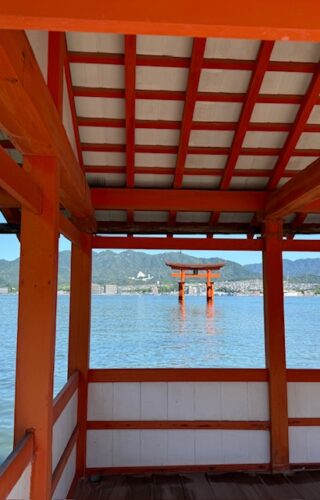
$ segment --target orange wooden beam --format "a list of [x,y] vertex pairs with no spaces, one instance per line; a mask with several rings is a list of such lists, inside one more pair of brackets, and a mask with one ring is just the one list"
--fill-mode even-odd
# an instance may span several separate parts
[[86,236],[82,246],[72,245],[71,263],[71,280],[70,313],[69,348],[68,361],[68,377],[72,376],[75,372],[79,372],[78,403],[78,412],[79,434],[77,446],[76,473],[79,477],[84,474],[86,463],[86,433],[88,378],[89,358],[90,330],[91,296],[91,283],[92,263],[91,236],[87,235]]
[[164,210],[187,211],[191,210],[204,211],[239,212],[252,212],[263,209],[268,194],[261,191],[228,191],[164,189],[141,189],[137,188],[133,189],[119,188],[93,188],[91,191],[93,207],[97,210],[115,210],[119,209],[136,210]]
[[64,38],[64,34],[61,32],[49,32],[48,45],[48,65],[47,84],[57,109],[60,116],[62,116],[63,104],[63,71],[66,55]]
[[86,236],[85,233],[83,233],[68,219],[60,213],[59,220],[59,229],[61,234],[68,239],[73,243],[78,246],[82,245]]
[[34,451],[34,438],[32,432],[27,432],[16,445],[12,452],[4,462],[0,466],[0,499],[6,499],[9,494],[16,484],[26,468],[33,461]]
[[5,211],[2,209],[16,209],[20,207],[20,203],[14,198],[6,191],[0,188],[0,211]]
[[[4,149],[0,146],[0,187],[6,191],[10,195],[20,204],[34,213],[40,213],[42,209],[42,193],[39,187],[32,179],[25,170],[18,166],[16,162],[8,155]],[[1,201],[0,197],[0,205],[2,206]]]
[[266,363],[269,374],[269,399],[271,430],[271,461],[273,470],[288,470],[289,460],[288,419],[286,362],[285,345],[284,308],[283,287],[282,250],[282,226],[280,222],[268,221],[265,227],[265,247],[263,254],[264,311],[265,331]]
[[0,16],[0,27],[18,29],[42,29],[60,31],[81,31],[153,34],[238,38],[310,40],[320,41],[320,30],[318,22],[320,11],[318,3],[312,0],[297,0],[292,9],[292,2],[285,0],[281,2],[274,0],[261,3],[254,0],[247,0],[244,4],[234,0],[213,3],[209,0],[200,0],[196,5],[191,0],[185,1],[179,0],[173,4],[170,0],[150,4],[149,0],[110,0],[106,9],[104,0],[99,0],[90,3],[73,0],[66,2],[56,2],[52,1],[44,3],[40,0],[31,0],[23,4],[18,0],[1,3]]
[[33,466],[30,497],[34,500],[42,500],[51,496],[53,404],[52,406],[55,341],[58,261],[59,197],[59,171],[56,158],[47,158],[31,157],[25,159],[26,168],[31,176],[43,191],[43,207],[41,215],[37,215],[26,209],[22,208],[21,245],[18,324],[16,371],[15,428],[15,444],[21,439],[27,429],[34,429],[36,451]]
[[289,214],[300,211],[304,212],[303,208],[307,205],[315,202],[317,203],[320,197],[320,159],[317,159],[306,168],[297,174],[282,187],[272,193],[267,200],[264,212],[264,216],[267,218],[281,218]]
[[117,249],[152,249],[201,250],[218,250],[241,251],[261,251],[264,247],[264,241],[255,239],[242,239],[216,238],[212,239],[204,238],[170,238],[148,237],[112,237],[92,236],[92,244],[93,248]]
[[0,125],[18,150],[25,155],[49,156],[58,158],[61,171],[61,181],[60,192],[62,204],[70,211],[74,219],[86,229],[94,229],[95,225],[88,187],[85,176],[76,159],[56,107],[41,73],[25,33],[21,31],[10,31],[2,30],[0,34]]

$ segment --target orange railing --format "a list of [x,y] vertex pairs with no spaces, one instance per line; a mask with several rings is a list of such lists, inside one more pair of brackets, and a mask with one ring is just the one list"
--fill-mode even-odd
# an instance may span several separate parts
[[33,462],[34,450],[34,437],[32,432],[27,432],[0,467],[0,498],[5,500],[19,480],[28,465]]

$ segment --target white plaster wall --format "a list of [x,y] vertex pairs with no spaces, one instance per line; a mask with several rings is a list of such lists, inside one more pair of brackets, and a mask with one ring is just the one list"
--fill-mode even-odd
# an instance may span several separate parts
[[231,464],[268,463],[270,459],[270,452],[269,431],[225,430],[189,430],[88,430],[87,435],[87,467],[119,467],[180,465]]
[[138,383],[90,383],[88,398],[88,420],[109,420],[113,421],[130,420],[269,420],[268,395],[268,384],[264,382],[147,382]]
[[53,427],[53,436],[52,459],[52,471],[54,471],[62,455],[73,432],[76,426],[77,422],[77,414],[78,394],[77,390],[73,395],[55,423]]
[[66,499],[72,483],[75,476],[76,468],[76,445],[74,445],[73,449],[70,455],[66,465],[63,473],[56,487],[51,500],[59,500]]
[[296,427],[289,427],[289,457],[290,463],[320,463],[320,426],[298,426]]
[[289,418],[309,418],[316,417],[320,418],[320,382],[288,382],[288,412]]
[[31,462],[26,468],[20,477],[18,481],[7,497],[7,500],[30,500],[30,493],[31,477],[32,467]]
[[32,30],[26,30],[26,35],[33,50],[34,54],[39,66],[43,76],[47,83],[48,59],[48,31]]

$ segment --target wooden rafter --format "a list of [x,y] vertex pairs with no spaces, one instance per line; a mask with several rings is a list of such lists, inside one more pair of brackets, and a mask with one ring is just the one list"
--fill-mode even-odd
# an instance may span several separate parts
[[74,134],[77,152],[79,164],[83,169],[83,156],[80,143],[81,143],[80,139],[79,126],[77,120],[77,115],[75,103],[75,98],[73,90],[71,73],[70,68],[70,62],[67,56],[67,42],[65,34],[64,37],[64,49],[66,54],[64,67],[66,83],[69,102],[72,120]]
[[[260,48],[252,74],[245,101],[242,107],[241,113],[233,139],[232,144],[220,185],[220,189],[228,189],[242,148],[244,139],[246,134],[253,110],[256,103],[257,99],[264,76],[267,70],[274,43],[269,41],[262,41]],[[220,214],[216,212],[212,214],[210,221],[213,224],[217,222]]]
[[265,207],[264,216],[268,218],[281,218],[289,214],[303,211],[303,207],[320,199],[320,159],[317,160],[300,172],[296,174],[296,176],[279,189],[271,194],[270,194]]
[[128,189],[134,187],[135,142],[135,98],[136,76],[136,35],[125,35],[125,53],[124,57],[125,61],[125,90],[126,124],[126,181]]
[[301,104],[295,120],[290,132],[275,166],[270,180],[268,185],[268,189],[275,189],[279,181],[283,175],[288,162],[293,154],[299,139],[305,127],[311,112],[318,99],[320,90],[320,63],[315,72],[308,89],[304,97],[303,103]]
[[187,86],[186,95],[186,99],[183,113],[179,147],[177,157],[176,167],[173,185],[174,188],[180,188],[182,184],[184,170],[188,149],[192,123],[198,88],[202,66],[206,42],[206,39],[198,38],[194,39],[191,59]]
[[75,157],[61,120],[47,86],[44,81],[25,33],[21,31],[12,31],[2,30],[0,34],[0,125],[20,152],[25,155],[42,156],[53,156],[58,158],[61,170],[61,181],[60,194],[62,204],[67,208],[82,227],[94,229],[95,224],[88,186],[84,175]]

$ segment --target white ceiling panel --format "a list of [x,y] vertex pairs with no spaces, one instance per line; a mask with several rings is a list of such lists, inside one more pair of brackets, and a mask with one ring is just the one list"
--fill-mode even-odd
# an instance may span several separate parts
[[313,74],[307,73],[284,72],[266,71],[260,90],[260,94],[296,94],[300,95],[304,94],[307,90],[311,80]]
[[150,100],[147,99],[136,99],[136,118],[143,120],[164,120],[181,121],[184,105],[183,101]]
[[182,183],[182,188],[195,189],[216,189],[219,187],[221,180],[221,176],[210,176],[184,175]]
[[260,46],[260,42],[255,40],[230,39],[212,38],[208,38],[206,44],[205,54],[205,58],[234,59],[255,60]]
[[314,106],[308,120],[308,123],[313,124],[320,124],[320,105],[315,105],[317,106]]
[[302,133],[300,137],[296,147],[299,149],[319,149],[320,151],[320,133]]
[[188,154],[186,159],[186,163],[185,167],[188,168],[218,168],[216,169],[224,168],[227,160],[227,155],[206,155]]
[[79,127],[80,138],[81,142],[88,143],[94,143],[105,144],[103,143],[112,144],[124,144],[126,141],[126,132],[125,128],[98,127],[84,126]]
[[134,221],[137,222],[167,222],[168,220],[168,211],[134,211]]
[[254,148],[279,148],[283,146],[288,134],[289,133],[283,132],[252,132],[247,132],[243,143],[243,147]]
[[205,223],[209,222],[210,217],[211,213],[209,212],[177,212],[176,218],[177,222],[192,223]]
[[318,62],[320,58],[320,43],[306,42],[280,41],[277,41],[274,46],[271,57],[271,60],[278,61],[306,62]]
[[70,67],[73,85],[81,87],[89,87],[112,88],[123,89],[125,85],[124,76],[124,66],[120,65],[104,64],[99,64],[71,63]]
[[160,90],[179,91],[183,91],[186,89],[188,74],[188,68],[156,67],[137,66],[136,71],[136,89]]
[[278,157],[274,156],[258,156],[244,155],[239,156],[235,169],[252,169],[254,170],[257,169],[272,169],[275,165]]
[[67,46],[70,51],[90,52],[109,53],[124,53],[124,36],[115,34],[95,33],[84,33],[70,32],[66,34],[67,40]]
[[189,37],[168,36],[150,35],[137,35],[137,54],[164,56],[183,57],[191,57],[193,39]]
[[293,156],[293,158],[292,156],[287,164],[286,169],[287,170],[301,170],[305,168],[319,158],[317,157],[297,157]]
[[254,213],[241,213],[223,212],[225,213],[221,213],[219,219],[219,223],[244,223],[249,222],[253,219]]
[[125,118],[125,99],[119,99],[91,97],[75,97],[75,101],[77,116],[85,117],[108,118]]
[[234,135],[234,131],[212,131],[192,130],[190,135],[189,146],[202,147],[227,147],[231,146]]
[[308,214],[304,222],[307,223],[320,224],[320,214]]
[[124,187],[126,183],[126,174],[111,174],[87,173],[86,176],[89,186],[100,187]]
[[135,140],[136,144],[149,145],[164,145],[175,146],[179,144],[180,130],[160,129],[135,129]]
[[173,176],[171,175],[163,175],[139,174],[135,174],[135,187],[162,188],[169,188],[172,186],[173,180]]
[[101,166],[115,166],[122,167],[126,165],[126,157],[125,153],[113,152],[98,152],[84,151],[83,154],[84,165]]
[[135,153],[135,165],[138,167],[145,167],[174,168],[176,165],[176,155],[171,154],[157,153]]
[[200,77],[199,86],[199,91],[204,92],[223,92],[227,93],[229,92],[244,93],[247,91],[251,76],[251,71],[226,70],[214,69],[202,69]]
[[101,221],[120,222],[126,222],[127,218],[127,214],[126,210],[96,210],[95,212],[97,221]]
[[233,177],[230,183],[230,189],[258,190],[263,189],[267,186],[269,178],[265,177]]
[[292,123],[296,116],[299,106],[294,104],[286,104],[256,103],[251,118],[251,122],[266,123],[270,122],[271,123]]
[[217,121],[228,122],[230,121],[235,122],[239,119],[242,107],[242,103],[211,102],[201,101],[196,102],[193,119],[195,121]]

